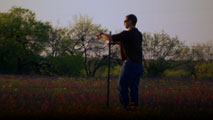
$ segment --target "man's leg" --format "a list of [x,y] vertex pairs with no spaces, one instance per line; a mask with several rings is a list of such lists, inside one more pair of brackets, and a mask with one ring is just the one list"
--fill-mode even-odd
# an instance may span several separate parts
[[132,102],[134,106],[138,106],[138,90],[140,78],[140,76],[137,76],[135,80],[133,80],[133,82],[131,86],[130,87],[130,92],[131,100],[131,104]]
[[136,78],[132,79],[130,86],[130,89],[131,103],[133,103],[134,106],[138,106],[138,92],[140,80],[141,74],[142,76],[143,70],[142,65],[137,65],[134,70],[135,70],[135,77]]
[[129,84],[129,80],[131,75],[130,71],[131,71],[130,69],[132,68],[129,68],[129,64],[128,64],[125,62],[124,62],[122,67],[120,71],[119,79],[118,88],[118,94],[121,105],[125,108],[129,105],[129,92],[128,88]]
[[125,108],[128,106],[129,102],[129,98],[128,94],[129,90],[128,92],[127,74],[128,70],[127,72],[128,69],[125,63],[126,62],[124,62],[120,71],[119,79],[118,88],[118,94],[121,105]]
[[129,98],[128,94],[129,90],[128,92],[128,87],[120,85],[118,89],[119,91],[119,99],[121,104],[125,109],[129,104]]

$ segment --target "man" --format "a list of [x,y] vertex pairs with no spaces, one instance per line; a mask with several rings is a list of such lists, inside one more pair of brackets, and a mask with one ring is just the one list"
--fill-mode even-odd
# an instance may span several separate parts
[[[142,33],[135,27],[137,22],[137,18],[135,15],[131,14],[126,16],[124,22],[124,27],[129,30],[125,30],[120,33],[112,35],[112,36],[107,34],[101,33],[97,33],[97,36],[101,36],[104,39],[112,42],[113,46],[115,44],[119,44],[120,46],[120,52],[122,60],[124,61],[122,67],[120,71],[119,80],[119,84],[118,88],[119,94],[119,99],[123,107],[128,110],[131,110],[131,108],[135,108],[139,105],[138,102],[138,90],[140,78],[143,72],[142,59]],[[129,95],[129,88],[130,90],[130,94],[131,100],[129,105],[129,98],[128,93]]]

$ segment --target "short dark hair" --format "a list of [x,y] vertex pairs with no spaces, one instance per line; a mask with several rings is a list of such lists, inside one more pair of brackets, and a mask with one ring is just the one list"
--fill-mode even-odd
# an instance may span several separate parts
[[126,16],[128,20],[131,20],[133,25],[135,26],[137,22],[137,18],[134,14],[130,14]]

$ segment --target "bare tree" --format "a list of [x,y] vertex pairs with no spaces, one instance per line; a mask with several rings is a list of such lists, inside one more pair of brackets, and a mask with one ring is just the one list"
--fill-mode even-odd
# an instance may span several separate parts
[[87,16],[83,16],[81,15],[79,16],[74,16],[74,24],[71,24],[70,34],[72,39],[74,40],[74,47],[76,51],[77,49],[78,54],[82,56],[84,58],[84,62],[85,70],[87,77],[94,77],[96,72],[98,68],[106,64],[107,45],[106,41],[100,38],[97,38],[96,35],[97,32],[107,32],[108,30],[101,27],[101,25],[95,24],[92,23],[92,19]]
[[180,41],[179,40],[177,36],[175,37],[171,37],[166,33],[163,31],[160,33],[156,33],[152,35],[151,33],[143,33],[143,41],[142,46],[144,63],[144,67],[146,68],[148,76],[152,77],[156,76],[157,77],[167,69],[175,66],[171,66],[169,61],[174,60],[181,60],[182,58],[182,53],[185,47],[184,43]]

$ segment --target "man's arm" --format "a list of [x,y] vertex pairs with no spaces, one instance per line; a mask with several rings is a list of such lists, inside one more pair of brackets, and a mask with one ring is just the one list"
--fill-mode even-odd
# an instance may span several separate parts
[[99,33],[98,32],[96,36],[98,37],[102,37],[104,40],[111,41],[111,45],[121,44],[120,43],[119,41],[115,42],[113,41],[111,35],[100,32]]
[[123,41],[124,42],[128,36],[128,31],[123,31],[117,34],[111,35],[110,35],[102,33],[101,32],[96,35],[99,36],[100,36],[106,40],[114,42],[119,42]]
[[98,32],[96,36],[99,37],[101,37],[106,40],[113,42],[112,39],[111,35],[100,32]]

